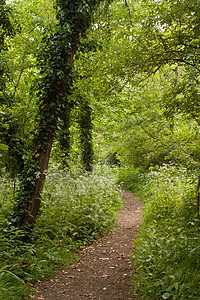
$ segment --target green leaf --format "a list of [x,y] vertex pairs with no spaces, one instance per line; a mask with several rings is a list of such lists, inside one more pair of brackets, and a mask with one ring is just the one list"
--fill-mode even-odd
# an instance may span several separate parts
[[0,143],[0,150],[2,150],[7,151],[9,148],[7,145],[3,144]]
[[168,292],[167,292],[163,294],[162,297],[164,299],[170,299],[168,298],[172,295]]

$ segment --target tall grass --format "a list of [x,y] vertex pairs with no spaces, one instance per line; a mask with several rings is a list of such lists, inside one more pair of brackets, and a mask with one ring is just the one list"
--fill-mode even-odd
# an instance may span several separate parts
[[120,208],[122,202],[120,197],[113,187],[115,180],[112,172],[107,169],[101,170],[97,168],[92,174],[84,174],[81,170],[76,168],[72,171],[67,171],[60,169],[56,166],[52,166],[48,175],[42,199],[42,206],[32,235],[28,243],[22,243],[19,238],[24,233],[14,228],[8,232],[7,229],[8,218],[12,210],[13,201],[12,197],[13,193],[13,184],[4,176],[0,177],[2,181],[0,197],[0,258],[0,300],[11,299],[21,299],[30,293],[29,288],[34,281],[49,276],[56,267],[66,265],[72,263],[76,257],[75,253],[78,248],[83,247],[86,243],[90,243],[100,235],[112,229],[115,223],[115,216],[114,211]]
[[153,300],[162,299],[200,299],[200,228],[196,219],[195,205],[196,199],[195,195],[196,177],[190,174],[184,169],[178,169],[172,166],[163,166],[156,170],[152,170],[146,177],[146,183],[141,187],[140,196],[145,203],[144,220],[135,244],[135,249],[133,259],[133,263],[136,274],[134,277],[135,285],[137,291],[143,299],[149,299]]

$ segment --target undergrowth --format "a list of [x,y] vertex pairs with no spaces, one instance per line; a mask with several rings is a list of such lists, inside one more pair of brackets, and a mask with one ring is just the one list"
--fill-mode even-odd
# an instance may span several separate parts
[[132,166],[126,166],[118,169],[118,178],[117,182],[120,186],[126,190],[132,191],[136,195],[138,194],[140,190],[140,186],[142,185],[144,178],[144,172],[143,168],[136,168]]
[[145,202],[145,206],[142,225],[138,236],[135,242],[135,250],[133,256],[133,264],[135,273],[134,277],[135,289],[143,299],[175,299],[180,300],[193,299],[199,299],[200,291],[200,228],[197,221],[195,208],[196,196],[195,192],[197,177],[188,173],[186,169],[177,168],[173,166],[164,166],[157,169],[152,169],[150,173],[145,176],[146,180],[140,188],[140,198]]
[[49,276],[56,267],[71,264],[76,257],[75,254],[76,250],[91,242],[100,235],[112,229],[115,223],[115,216],[114,211],[120,208],[121,204],[121,199],[119,195],[113,187],[114,181],[113,173],[104,168],[103,171],[97,168],[92,174],[84,174],[77,168],[72,171],[65,171],[58,168],[52,167],[47,178],[43,196],[43,200],[42,207],[29,242],[24,243],[19,240],[23,232],[14,228],[8,231],[7,227],[9,215],[12,211],[13,201],[13,183],[7,179],[5,175],[1,177],[2,184],[0,188],[0,256],[0,300],[22,299],[29,294],[32,283],[39,279]]

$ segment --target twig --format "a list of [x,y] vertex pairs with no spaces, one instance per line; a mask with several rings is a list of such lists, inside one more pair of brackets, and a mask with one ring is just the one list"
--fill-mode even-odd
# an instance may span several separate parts
[[26,57],[27,48],[26,48],[23,55],[22,63],[20,72],[19,77],[14,89],[13,98],[15,96],[17,89],[21,79],[22,74],[24,70],[25,57]]
[[125,1],[125,5],[127,8],[130,19],[131,24],[132,26],[132,18],[129,6],[127,2],[127,0],[123,0]]

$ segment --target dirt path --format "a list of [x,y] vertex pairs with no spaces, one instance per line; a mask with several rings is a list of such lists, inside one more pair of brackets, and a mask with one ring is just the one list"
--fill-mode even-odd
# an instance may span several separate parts
[[121,191],[122,197],[126,204],[124,204],[123,209],[117,212],[118,220],[117,230],[103,237],[93,245],[86,248],[81,252],[81,260],[75,265],[67,268],[56,273],[53,279],[43,282],[37,284],[35,293],[31,297],[31,299],[44,300],[61,300],[68,299],[72,300],[87,299],[109,300],[118,299],[120,300],[137,299],[133,294],[130,294],[131,284],[131,261],[129,257],[133,250],[133,241],[136,235],[142,219],[142,211],[143,205],[131,192]]

